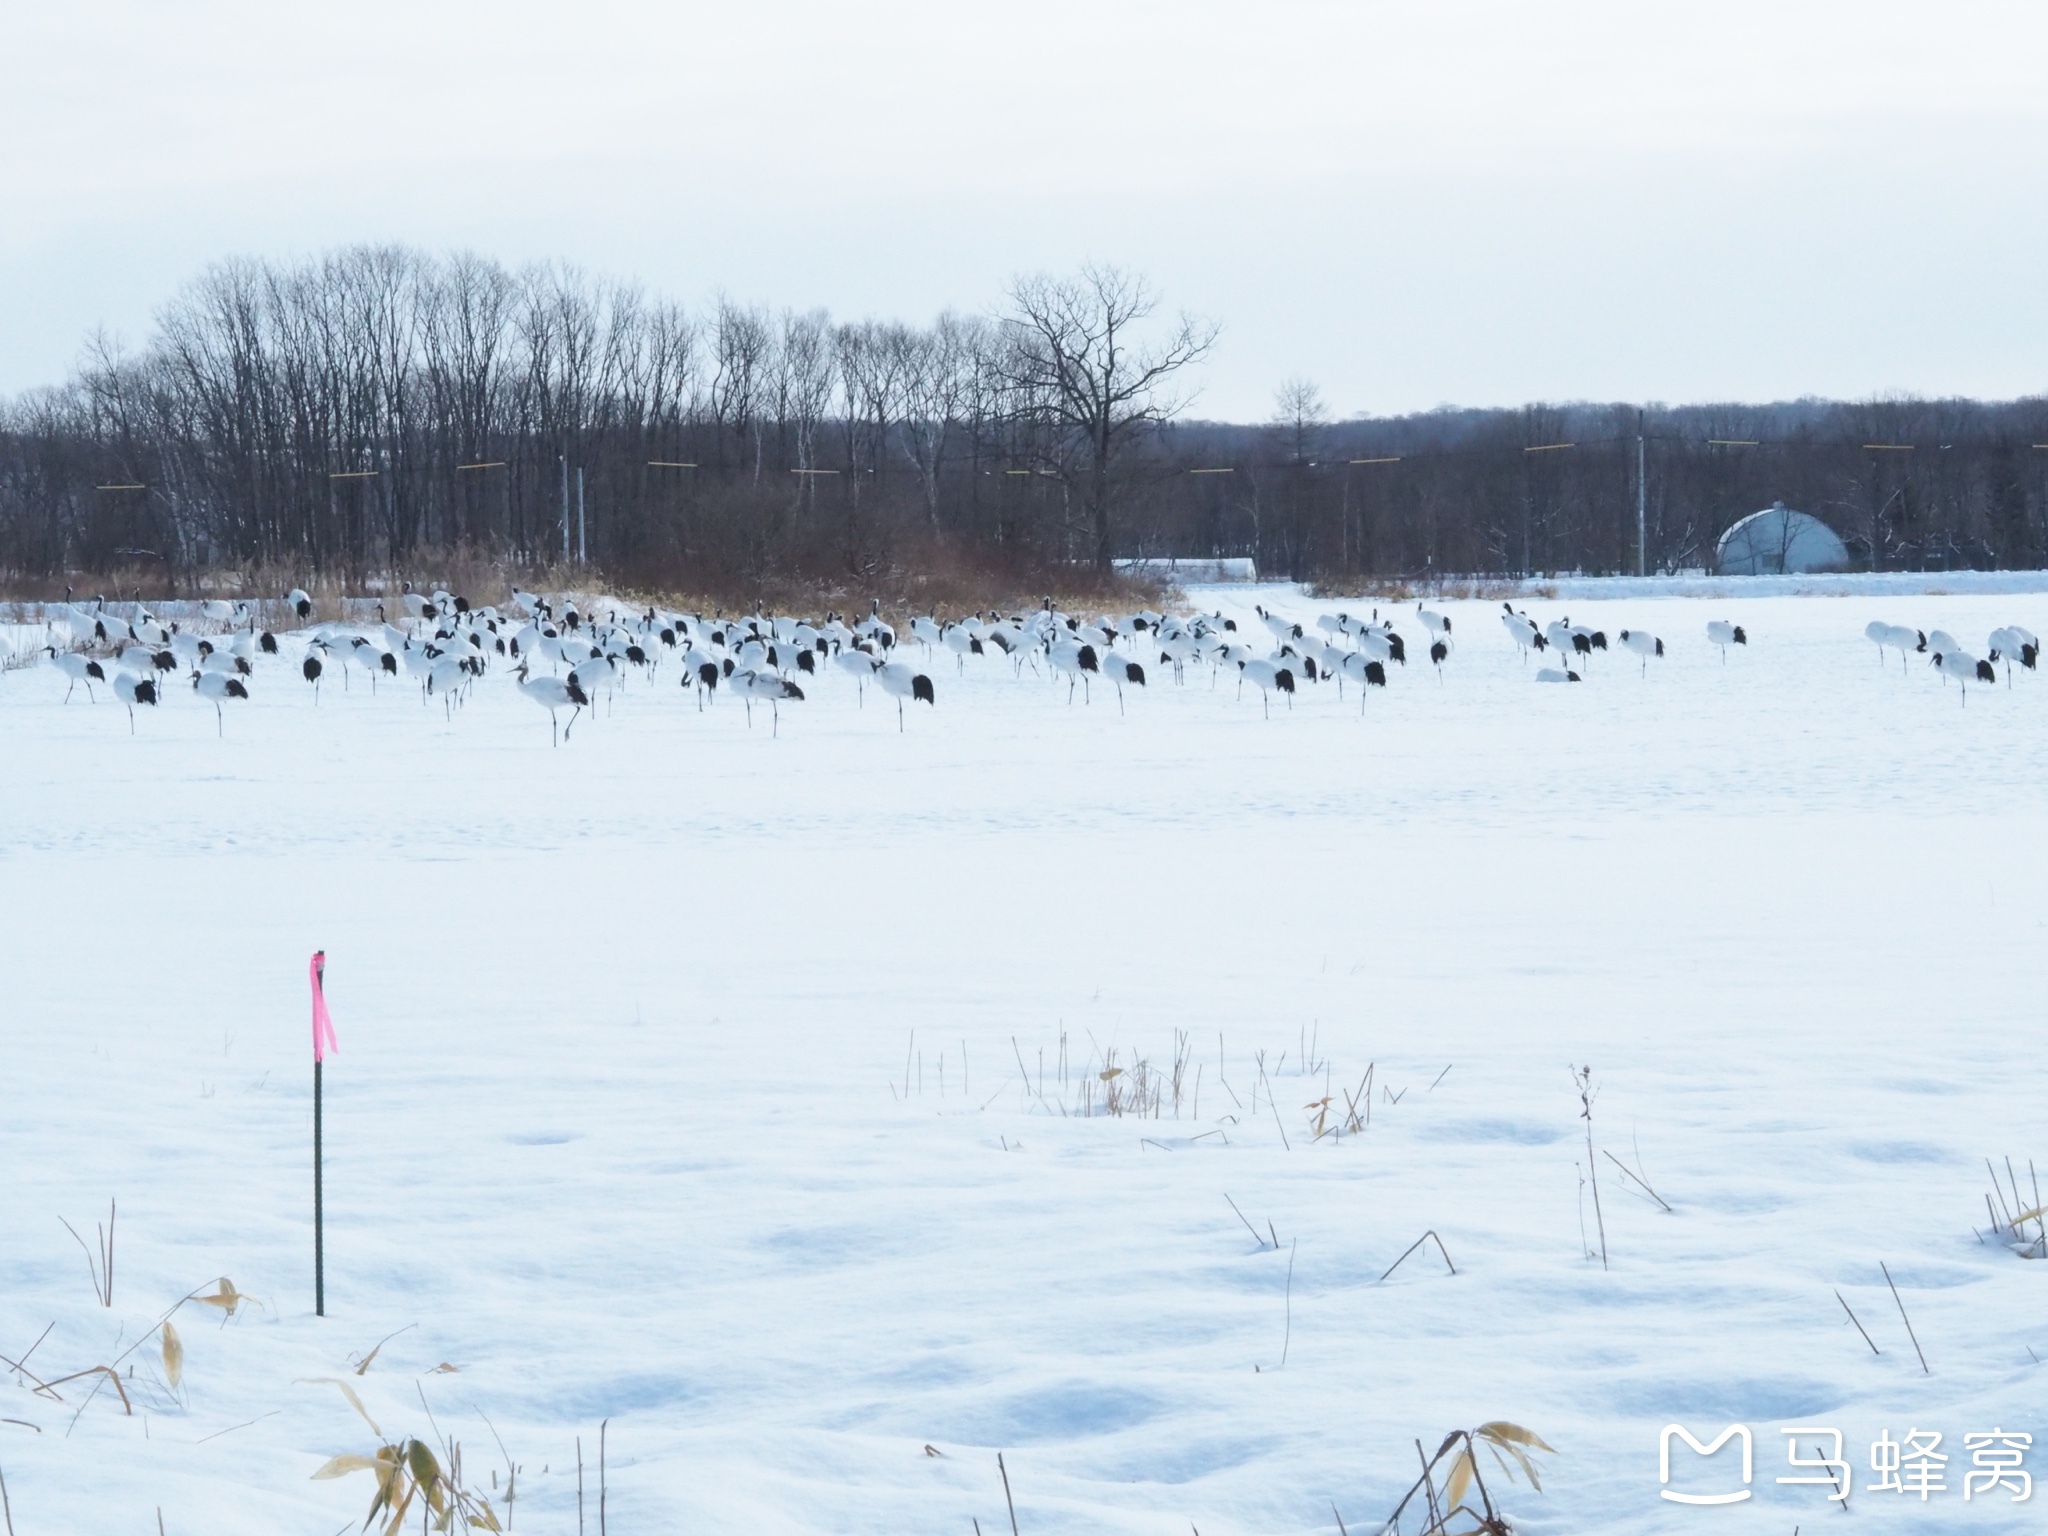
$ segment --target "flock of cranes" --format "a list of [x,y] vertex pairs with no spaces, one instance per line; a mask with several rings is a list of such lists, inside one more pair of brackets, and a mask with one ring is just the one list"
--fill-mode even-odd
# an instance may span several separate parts
[[1880,665],[1886,664],[1885,650],[1897,649],[1904,672],[1911,654],[1927,655],[1929,665],[1947,681],[1953,679],[1958,685],[1960,702],[1966,707],[1968,687],[1973,683],[1997,683],[1999,663],[2003,663],[2007,684],[2010,689],[2014,661],[2027,671],[2036,670],[2040,652],[2039,638],[2030,630],[2013,624],[1991,630],[1983,659],[1973,654],[1948,632],[1939,629],[1928,632],[1875,619],[1865,627],[1865,636],[1878,646]]
[[[1531,653],[1554,652],[1561,665],[1541,667],[1536,675],[1537,681],[1548,683],[1580,682],[1584,674],[1583,663],[1590,662],[1595,652],[1610,650],[1606,632],[1572,624],[1568,616],[1542,626],[1504,601],[1501,621],[1526,661]],[[1642,629],[1621,629],[1616,636],[1618,643],[1640,658],[1640,675],[1646,677],[1650,660],[1665,656],[1665,641]],[[1747,646],[1749,637],[1741,625],[1716,619],[1705,626],[1707,641],[1718,648],[1725,665],[1728,646]]]
[[[1088,703],[1096,686],[1110,686],[1122,711],[1127,691],[1197,666],[1259,694],[1263,714],[1312,685],[1356,686],[1361,706],[1411,659],[1409,641],[1392,615],[1326,612],[1304,622],[1257,606],[1243,623],[1218,613],[1167,614],[1148,610],[1090,619],[1062,613],[1050,598],[1028,612],[912,617],[902,635],[873,606],[865,617],[700,614],[515,590],[506,606],[478,605],[447,591],[417,592],[408,587],[370,623],[315,623],[313,598],[296,588],[281,603],[296,626],[272,634],[249,603],[208,600],[169,623],[140,606],[127,615],[106,606],[51,605],[45,653],[68,680],[66,695],[105,686],[126,707],[132,734],[137,708],[158,705],[174,675],[214,706],[220,735],[228,706],[248,699],[258,664],[296,670],[315,698],[334,680],[413,686],[451,718],[481,678],[508,672],[520,695],[549,713],[554,744],[570,740],[577,721],[637,675],[656,680],[666,662],[701,711],[722,691],[739,697],[751,726],[754,704],[764,704],[777,735],[781,712],[834,672],[853,679],[862,704],[870,683],[896,703],[900,731],[908,728],[907,705],[938,703],[931,670],[945,652],[959,671],[1006,662],[1020,681],[1027,669]],[[1504,602],[1499,620],[1540,683],[1580,682],[1602,652],[1627,650],[1644,678],[1667,642],[1644,629],[1622,629],[1612,636],[1564,617],[1542,622]],[[1994,629],[1981,660],[1948,634],[1873,621],[1865,630],[1885,664],[1895,649],[1904,667],[1915,654],[1962,689],[2038,665],[2039,639],[2019,625]],[[1439,683],[1454,648],[1452,618],[1419,602],[1399,623],[1413,625]],[[1722,655],[1750,643],[1743,625],[1714,619],[1704,636]],[[13,648],[0,636],[0,664]]]

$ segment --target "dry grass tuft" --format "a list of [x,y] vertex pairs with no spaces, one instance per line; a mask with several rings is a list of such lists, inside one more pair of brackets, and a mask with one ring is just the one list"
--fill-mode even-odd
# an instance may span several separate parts
[[[1992,1188],[1985,1198],[1991,1233],[2020,1257],[2028,1259],[2048,1259],[2048,1203],[2043,1202],[2033,1162],[2028,1160],[2032,1205],[2025,1205],[2012,1162],[2009,1157],[2004,1160],[2009,1183],[2001,1186],[1996,1170],[1987,1157],[1986,1164]],[[2007,1204],[2006,1191],[2009,1186],[2012,1200]],[[2031,1236],[2027,1230],[2030,1223],[2033,1229]]]
[[1466,600],[1499,600],[1526,595],[1522,583],[1513,578],[1478,575],[1430,577],[1422,576],[1373,578],[1318,582],[1307,586],[1309,596],[1326,601],[1344,600],[1389,603],[1400,602]]
[[544,593],[609,594],[634,603],[691,612],[864,613],[878,600],[885,618],[900,625],[915,615],[1029,611],[1049,596],[1060,609],[1078,614],[1166,606],[1178,593],[1160,581],[1104,574],[1083,566],[1001,568],[962,562],[939,551],[915,564],[897,564],[859,575],[774,574],[704,586],[614,582],[599,566],[517,562],[472,549],[419,550],[384,569],[355,574],[270,562],[203,572],[175,573],[154,566],[33,578],[0,571],[0,601],[37,605],[64,599],[67,591],[84,607],[96,600],[149,605],[214,598],[249,602],[267,629],[298,627],[282,600],[294,588],[303,589],[315,604],[309,623],[348,621],[347,599],[395,600],[407,582],[423,593],[442,587],[480,605],[505,606],[514,588]]
[[[1380,1528],[1381,1536],[1400,1536],[1404,1513],[1420,1494],[1423,1504],[1417,1536],[1508,1536],[1512,1529],[1487,1487],[1476,1452],[1484,1446],[1511,1483],[1518,1467],[1534,1489],[1540,1491],[1540,1476],[1529,1452],[1557,1453],[1534,1432],[1507,1421],[1491,1421],[1469,1430],[1455,1430],[1445,1437],[1434,1457],[1425,1454],[1420,1441],[1414,1442],[1422,1473]],[[1475,1510],[1469,1499],[1476,1492],[1480,1505]]]
[[416,1501],[421,1507],[421,1528],[445,1533],[458,1528],[496,1532],[504,1531],[487,1496],[463,1485],[460,1444],[444,1446],[448,1464],[446,1469],[432,1447],[416,1437],[381,1445],[373,1456],[342,1454],[331,1458],[311,1475],[316,1480],[337,1478],[359,1471],[373,1472],[377,1484],[364,1527],[382,1519],[383,1536],[396,1536]]

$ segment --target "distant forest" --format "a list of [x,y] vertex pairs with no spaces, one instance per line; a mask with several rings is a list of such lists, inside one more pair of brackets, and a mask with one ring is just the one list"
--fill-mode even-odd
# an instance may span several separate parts
[[214,267],[169,302],[137,351],[95,340],[73,379],[0,405],[0,571],[21,578],[130,571],[153,586],[224,567],[284,567],[346,578],[413,568],[457,549],[536,568],[591,564],[616,581],[672,590],[733,591],[767,579],[851,583],[924,562],[1017,575],[1143,557],[1252,556],[1264,574],[1334,582],[1444,574],[1632,573],[1639,555],[1652,572],[1709,565],[1722,529],[1777,500],[1830,523],[1860,564],[1879,570],[2038,566],[2048,554],[2048,401],[1881,400],[1683,407],[1567,404],[1332,421],[1313,382],[1283,383],[1270,421],[1230,425],[1192,416],[1193,387],[1216,330],[1196,317],[1167,315],[1144,278],[1109,268],[1019,282],[989,315],[946,314],[924,327],[716,301],[694,310],[555,266],[514,271],[482,258],[353,248],[300,264],[236,261]]

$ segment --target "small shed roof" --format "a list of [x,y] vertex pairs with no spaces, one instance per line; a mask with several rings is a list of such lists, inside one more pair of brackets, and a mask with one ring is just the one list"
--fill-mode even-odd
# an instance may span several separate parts
[[1717,567],[1722,574],[1780,574],[1848,569],[1850,558],[1844,542],[1826,524],[1811,515],[1792,510],[1779,501],[1771,507],[1742,518],[1725,531],[1717,546]]

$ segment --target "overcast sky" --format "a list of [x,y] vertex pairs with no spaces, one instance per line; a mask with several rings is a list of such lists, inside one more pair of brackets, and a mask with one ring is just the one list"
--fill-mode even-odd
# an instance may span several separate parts
[[911,318],[994,304],[1013,274],[1098,259],[1145,270],[1170,299],[1224,324],[1198,406],[1200,415],[1263,418],[1283,377],[1313,378],[1340,414],[1577,398],[1680,401],[1904,392],[2004,397],[2048,389],[2047,5],[1978,0],[1688,4],[1419,0],[1385,3],[1046,0],[1006,7],[891,0],[692,4],[351,0],[347,6],[223,0],[14,4],[0,33],[0,392],[60,379],[95,325],[139,340],[158,304],[209,261],[231,254],[296,255],[359,240],[470,248],[514,263],[555,256],[696,303],[721,288],[746,301]]

